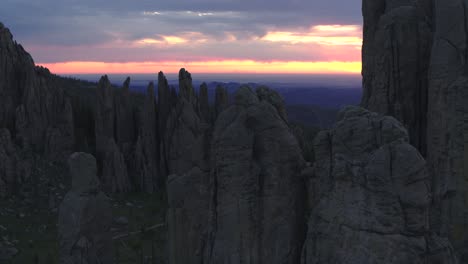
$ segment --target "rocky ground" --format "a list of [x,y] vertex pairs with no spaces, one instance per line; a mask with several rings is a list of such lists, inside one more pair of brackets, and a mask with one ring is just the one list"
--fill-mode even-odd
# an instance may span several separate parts
[[[58,263],[58,250],[57,231],[58,207],[70,187],[70,183],[66,168],[60,164],[47,163],[37,157],[36,167],[30,178],[23,186],[18,195],[7,199],[0,199],[0,263],[11,264],[37,263],[42,264],[51,264]],[[112,230],[114,241],[114,249],[115,263],[164,263],[166,234],[165,216],[166,204],[165,194],[151,194],[130,193],[126,194],[115,194],[111,196],[114,220]]]

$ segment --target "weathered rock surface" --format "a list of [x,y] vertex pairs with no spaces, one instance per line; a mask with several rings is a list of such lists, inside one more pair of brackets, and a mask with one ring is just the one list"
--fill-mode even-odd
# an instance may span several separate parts
[[209,124],[203,123],[201,118],[198,113],[196,99],[193,94],[193,89],[191,81],[190,73],[182,69],[179,77],[180,81],[179,86],[181,90],[175,106],[172,110],[166,125],[166,130],[165,141],[167,145],[166,152],[166,157],[169,175],[174,174],[182,175],[196,166],[205,171],[207,170],[207,155],[209,148]]
[[228,107],[229,103],[229,96],[227,90],[223,87],[219,85],[218,85],[215,90],[215,104],[214,108],[215,114],[214,112],[215,118],[215,119],[219,116],[222,111],[223,111]]
[[[170,263],[299,263],[302,244],[305,234],[305,189],[301,171],[305,164],[299,147],[287,124],[278,111],[268,100],[260,100],[259,96],[248,87],[242,87],[236,94],[235,104],[224,111],[218,117],[211,142],[211,150],[208,155],[211,161],[209,174],[204,166],[193,166],[168,177],[168,187],[169,259]],[[192,164],[204,164],[197,156],[192,156]],[[181,101],[179,107],[186,106],[185,113],[191,113],[187,102]],[[190,167],[189,162],[175,167],[179,168]],[[190,123],[196,128],[198,123]]]
[[393,118],[379,115],[357,107],[350,107],[341,112],[341,119],[332,130],[320,132],[315,141],[316,161],[313,171],[309,172],[309,205],[312,211],[309,218],[307,239],[303,251],[303,263],[458,263],[448,240],[444,240],[429,229],[429,212],[431,204],[431,180],[427,171],[426,162],[416,149],[410,145],[408,135],[402,124]]
[[59,249],[59,253],[60,263],[68,264],[91,263],[113,263],[112,239],[110,230],[112,222],[112,214],[110,204],[107,197],[103,193],[99,191],[99,182],[96,176],[97,170],[96,161],[92,155],[83,153],[73,153],[69,160],[70,173],[72,177],[72,188],[66,195],[59,209],[58,229]]
[[115,107],[114,105],[115,112],[116,132],[115,138],[119,145],[122,149],[127,148],[134,142],[136,137],[134,132],[136,131],[135,126],[134,113],[132,107],[130,93],[129,89],[130,81],[129,76],[125,81],[122,88],[120,89],[120,93],[117,94],[115,98]]
[[140,113],[139,135],[136,147],[136,151],[135,155],[137,171],[137,184],[140,190],[150,193],[160,188],[159,184],[163,182],[158,177],[158,155],[159,147],[157,135],[157,122],[155,94],[153,81],[148,86],[146,97],[145,95],[145,101]]
[[16,147],[12,141],[10,133],[8,129],[2,128],[4,129],[0,129],[0,197],[4,197],[9,194],[13,192],[17,189],[21,179],[18,173],[18,168],[19,159]]
[[179,71],[179,97],[184,98],[194,106],[196,106],[197,105],[195,91],[192,84],[192,78],[190,73],[183,68]]
[[427,102],[428,86],[428,73],[432,39],[431,27],[432,27],[431,0],[420,0],[414,1],[364,0],[362,9],[364,21],[363,60],[363,87],[364,91],[361,105],[369,110],[396,117],[408,128],[410,136],[410,143],[416,147],[425,155],[426,151]]
[[126,164],[125,159],[115,141],[115,133],[116,129],[115,118],[116,115],[114,107],[114,91],[107,76],[103,76],[100,80],[97,89],[97,99],[95,123],[96,143],[96,151],[97,159],[100,164],[101,178],[105,190],[111,192],[126,192],[132,189],[131,187]]
[[59,159],[70,154],[74,143],[73,118],[70,102],[64,95],[62,89],[58,87],[53,77],[47,69],[35,66],[31,56],[18,44],[14,40],[9,30],[1,25],[0,30],[0,55],[2,59],[0,63],[0,126],[8,129],[21,144],[25,148],[30,148],[53,159]]
[[[169,263],[202,263],[204,255],[209,216],[208,212],[211,196],[209,189],[210,165],[209,167],[211,129],[210,124],[202,120],[196,105],[192,104],[186,96],[180,94],[177,103],[173,109],[167,122],[166,133],[164,141],[167,147],[165,154],[169,176],[167,180],[168,206],[167,217],[169,225],[168,233],[169,257]],[[181,84],[179,86],[191,87],[191,83]],[[184,74],[190,76],[189,72]]]
[[211,116],[208,98],[208,87],[206,83],[202,83],[200,87],[199,93],[198,108],[199,113],[201,117],[202,121],[207,122],[205,123],[211,122]]
[[168,250],[169,248],[168,262],[173,264],[180,263],[203,263],[204,255],[207,244],[209,214],[208,214],[211,195],[209,189],[210,182],[208,173],[197,167],[193,167],[190,171],[182,174],[175,174],[169,175],[167,182],[168,203],[169,207],[167,211],[168,231]]
[[434,1],[436,30],[432,52],[430,74],[428,124],[428,163],[433,178],[434,206],[431,220],[434,229],[444,235],[449,237],[458,254],[462,263],[468,263],[468,126],[468,67],[466,63],[468,56],[467,46],[468,42],[468,35],[467,28],[468,18],[465,11],[468,7],[468,2],[459,0]]
[[159,72],[158,77],[158,127],[159,131],[158,136],[160,144],[159,156],[160,158],[159,163],[160,173],[160,177],[166,180],[168,171],[167,164],[166,156],[165,155],[167,147],[167,142],[165,141],[166,135],[166,127],[167,121],[170,115],[173,104],[171,96],[171,91],[166,78],[163,73],[164,72]]

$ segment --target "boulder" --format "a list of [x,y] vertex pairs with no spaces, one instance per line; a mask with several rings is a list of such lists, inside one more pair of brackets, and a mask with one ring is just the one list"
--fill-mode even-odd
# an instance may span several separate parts
[[60,263],[67,264],[92,263],[98,263],[109,264],[113,263],[112,238],[111,230],[112,220],[112,212],[108,197],[99,190],[99,182],[96,174],[97,170],[96,161],[92,155],[84,153],[73,153],[69,159],[68,162],[72,179],[72,188],[66,195],[59,208],[58,227],[59,255]]
[[340,112],[340,120],[331,131],[320,132],[315,141],[316,161],[313,171],[309,173],[309,205],[311,209],[308,224],[308,232],[302,255],[302,263],[458,263],[455,253],[447,240],[440,237],[430,229],[429,216],[431,205],[431,181],[425,161],[416,148],[410,145],[408,133],[402,124],[392,117],[383,116],[358,107],[349,107]]

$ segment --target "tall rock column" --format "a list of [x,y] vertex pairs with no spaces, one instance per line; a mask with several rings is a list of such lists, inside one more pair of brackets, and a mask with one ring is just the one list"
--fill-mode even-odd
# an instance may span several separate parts
[[410,143],[416,147],[425,155],[426,151],[426,144],[428,71],[432,40],[431,25],[431,0],[419,0],[415,1],[405,0],[400,1],[380,0],[364,0],[362,8],[364,20],[364,34],[362,55],[363,65],[363,86],[364,92],[361,105],[369,110],[395,117],[403,123],[410,133]]
[[215,119],[220,115],[222,111],[223,111],[227,108],[229,104],[229,100],[228,93],[226,89],[220,85],[218,85],[215,90],[215,104],[214,108],[215,114]]
[[124,157],[115,141],[115,123],[114,100],[114,93],[110,82],[107,76],[103,76],[98,83],[97,92],[97,99],[95,125],[96,141],[96,153],[99,164],[103,185],[105,190],[111,192],[128,192],[131,188],[127,168]]
[[167,164],[167,159],[165,155],[168,143],[165,141],[166,135],[166,129],[167,121],[171,112],[173,106],[171,96],[171,92],[169,87],[168,82],[163,72],[159,72],[158,77],[158,131],[158,137],[160,146],[159,153],[160,158],[159,162],[160,166],[160,177],[166,180],[168,171]]
[[157,185],[162,183],[158,177],[158,154],[159,146],[157,138],[157,126],[156,103],[153,81],[148,86],[143,107],[140,111],[140,115],[139,134],[136,148],[137,178],[137,185],[140,190],[151,193],[161,187]]
[[[270,99],[275,92],[268,90],[254,92],[248,86],[243,86],[236,92],[234,104],[221,113],[216,122],[212,140],[211,161],[211,182],[210,189],[212,193],[210,212],[211,218],[204,259],[204,263],[300,263],[301,249],[305,234],[305,204],[306,196],[301,171],[305,166],[298,144],[278,109]],[[262,97],[257,95],[268,93],[272,96]]]
[[206,83],[202,83],[200,87],[199,94],[198,99],[199,97],[198,104],[198,110],[201,117],[204,122],[211,122],[211,117],[209,104],[208,95],[208,87]]
[[448,0],[446,1],[434,1],[436,24],[434,42],[432,52],[430,73],[428,125],[428,162],[433,179],[434,205],[432,224],[441,234],[448,235],[460,256],[462,263],[468,263],[468,67],[467,63],[468,55],[468,19],[467,14],[468,2],[461,0]]
[[182,68],[179,87],[181,91],[168,119],[164,141],[166,145],[166,157],[169,175],[167,181],[168,205],[167,216],[169,225],[168,229],[169,263],[175,264],[180,263],[203,263],[204,253],[207,245],[205,243],[207,234],[208,210],[210,202],[209,180],[210,170],[209,160],[210,154],[211,124],[204,122],[199,113],[193,92],[190,74]]

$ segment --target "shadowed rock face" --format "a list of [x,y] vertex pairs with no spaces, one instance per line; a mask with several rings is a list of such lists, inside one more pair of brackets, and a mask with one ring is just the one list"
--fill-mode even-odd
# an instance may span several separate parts
[[75,153],[70,156],[68,162],[72,179],[72,188],[66,195],[59,209],[58,232],[60,263],[98,263],[109,264],[113,263],[112,239],[110,230],[112,221],[112,213],[108,197],[99,191],[99,182],[96,175],[97,170],[96,161],[92,155],[83,153]]
[[125,162],[125,159],[115,141],[115,130],[116,126],[115,122],[114,93],[113,89],[107,76],[103,76],[99,82],[96,95],[97,99],[95,124],[96,142],[96,154],[100,165],[101,177],[103,184],[105,190],[111,192],[127,192],[132,189],[129,180],[127,166]]
[[211,116],[208,99],[208,87],[206,83],[203,83],[200,87],[198,105],[198,110],[203,121],[207,123],[211,122]]
[[146,94],[143,108],[140,113],[139,135],[136,148],[137,178],[137,184],[140,190],[150,193],[160,188],[158,185],[158,156],[159,146],[157,140],[157,124],[156,105],[154,89],[154,84],[151,82],[148,87],[147,94]]
[[10,132],[5,128],[0,130],[0,197],[4,197],[7,195],[13,193],[17,189],[21,179],[21,175],[18,175],[19,165],[19,159],[16,146],[14,144],[11,138]]
[[229,105],[228,94],[227,90],[223,87],[219,85],[216,87],[215,94],[215,120],[221,113],[221,112],[225,110],[228,106]]
[[74,141],[72,109],[70,103],[64,96],[62,89],[58,88],[52,76],[48,70],[40,67],[36,67],[31,57],[21,46],[14,42],[10,31],[2,26],[0,30],[0,72],[0,127],[7,128],[22,146],[46,155],[53,159],[62,159],[71,152]]
[[431,182],[424,160],[415,148],[408,143],[408,135],[401,123],[391,117],[385,117],[357,107],[350,107],[341,112],[341,119],[332,130],[321,132],[315,140],[316,162],[314,169],[309,174],[309,204],[312,208],[308,226],[308,233],[303,253],[303,263],[457,263],[455,255],[448,241],[441,238],[430,230],[428,213],[431,205]]
[[213,135],[211,152],[212,202],[210,209],[212,215],[206,263],[298,263],[305,229],[304,217],[305,207],[304,200],[306,196],[300,172],[305,166],[298,143],[277,108],[268,101],[260,97],[248,87],[241,87],[235,95],[235,104],[227,109],[218,117]]
[[468,128],[467,124],[468,116],[467,98],[468,92],[467,41],[467,19],[466,15],[467,3],[462,0],[438,1],[369,1],[363,0],[364,28],[363,61],[364,94],[362,105],[373,111],[394,116],[408,128],[411,143],[427,156],[429,173],[432,183],[432,205],[430,209],[430,229],[444,237],[449,237],[462,262],[468,262],[468,217],[468,150]]
[[275,107],[265,100],[261,101],[255,92],[245,86],[236,93],[236,103],[227,109],[218,117],[211,142],[209,174],[196,166],[187,172],[170,176],[168,182],[169,206],[169,235],[170,263],[298,263],[305,229],[304,206],[305,192],[300,172],[305,165],[297,142]]
[[0,165],[6,173],[1,176],[0,184],[3,190],[0,195],[7,193],[11,194],[22,180],[28,178],[29,173],[26,164],[30,162],[13,157],[18,155],[12,153],[21,151],[28,152],[34,152],[50,160],[61,161],[72,152],[74,141],[73,114],[70,102],[64,95],[63,90],[59,88],[54,77],[47,69],[35,66],[31,57],[22,47],[14,41],[12,35],[8,29],[1,25],[0,26],[0,128],[5,129],[2,133],[2,144],[6,144],[4,149],[5,159],[0,160]]
[[431,0],[404,1],[376,0],[363,0],[364,30],[363,53],[363,87],[364,91],[361,105],[369,110],[396,117],[408,128],[411,144],[418,148],[425,156],[426,152],[426,143],[428,76],[428,72],[432,40],[431,25]]
[[436,28],[432,52],[430,74],[428,124],[428,161],[434,184],[434,204],[432,224],[441,234],[449,236],[456,250],[460,255],[460,260],[464,263],[468,262],[468,125],[468,67],[466,63],[468,56],[467,48],[468,42],[468,31],[467,27],[468,19],[466,13],[468,2],[460,0],[434,1]]

